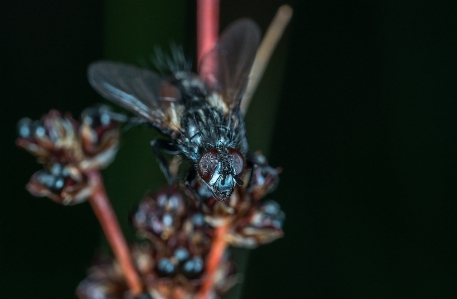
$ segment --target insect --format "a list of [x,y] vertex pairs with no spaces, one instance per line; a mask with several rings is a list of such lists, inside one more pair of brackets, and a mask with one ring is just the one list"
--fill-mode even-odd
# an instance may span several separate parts
[[200,76],[192,73],[188,63],[180,63],[180,59],[170,66],[171,78],[163,79],[152,71],[125,64],[106,61],[95,62],[88,67],[88,79],[93,88],[104,97],[129,110],[163,133],[169,139],[155,139],[151,143],[161,168],[170,183],[174,179],[168,164],[161,151],[175,155],[179,155],[191,161],[193,165],[186,175],[187,184],[198,176],[217,199],[224,201],[228,199],[236,186],[244,183],[240,177],[246,168],[248,147],[243,116],[240,110],[240,103],[246,88],[248,78],[260,40],[260,30],[252,20],[242,19],[231,24],[222,34],[215,47],[205,55],[200,64]]

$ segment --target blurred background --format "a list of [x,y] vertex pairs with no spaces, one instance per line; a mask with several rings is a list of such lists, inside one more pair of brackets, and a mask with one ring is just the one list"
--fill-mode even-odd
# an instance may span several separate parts
[[[457,21],[457,1],[335,1],[288,1],[294,8],[294,17],[274,55],[247,115],[248,137],[252,150],[259,149],[266,153],[272,166],[281,166],[284,170],[278,190],[268,197],[278,201],[286,213],[285,238],[250,252],[236,251],[245,282],[228,295],[236,298],[457,298],[457,164],[456,160],[457,132]],[[167,48],[171,41],[182,45],[192,59],[195,54],[195,2],[180,0],[30,1],[4,0],[0,2],[0,120],[2,131],[0,142],[1,195],[0,202],[0,298],[73,298],[76,285],[83,279],[95,253],[105,249],[98,223],[87,203],[64,208],[46,199],[34,198],[24,189],[29,177],[41,168],[28,153],[15,148],[16,122],[24,115],[36,119],[53,108],[72,112],[75,117],[86,107],[102,100],[90,87],[86,79],[86,68],[91,61],[105,58],[137,64],[151,55],[155,44]],[[117,159],[104,173],[108,191],[128,238],[133,239],[126,215],[148,190],[154,190],[165,183],[148,143],[156,134],[143,126],[125,132]],[[221,29],[239,17],[251,17],[265,30],[282,1],[240,0],[221,0]]]

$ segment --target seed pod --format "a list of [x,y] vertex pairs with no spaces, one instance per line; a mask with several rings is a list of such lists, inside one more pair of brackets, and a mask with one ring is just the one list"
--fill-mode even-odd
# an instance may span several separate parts
[[170,239],[181,226],[182,220],[185,215],[186,204],[182,195],[176,188],[171,188],[167,187],[155,194],[148,195],[141,201],[136,210],[131,217],[131,221],[133,225],[140,234],[151,239],[159,238],[163,240]]

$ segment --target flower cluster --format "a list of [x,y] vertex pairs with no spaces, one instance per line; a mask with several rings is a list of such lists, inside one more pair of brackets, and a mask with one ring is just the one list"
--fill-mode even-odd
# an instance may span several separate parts
[[69,114],[64,115],[53,109],[39,120],[33,120],[26,118],[21,119],[18,124],[19,137],[16,141],[17,145],[37,157],[38,162],[43,164],[43,169],[33,174],[26,188],[35,196],[45,196],[50,198],[54,201],[66,205],[70,205],[78,203],[86,199],[91,193],[91,186],[86,175],[88,171],[104,168],[113,160],[118,148],[119,139],[118,120],[122,119],[121,115],[112,113],[107,106],[99,106],[86,109],[82,114],[81,121],[77,121]]
[[[227,292],[237,281],[235,267],[225,250],[226,246],[253,248],[271,242],[283,235],[282,226],[284,215],[276,201],[262,199],[276,188],[280,170],[270,167],[262,154],[258,152],[251,157],[253,163],[243,175],[244,186],[237,186],[227,201],[221,201],[214,197],[208,187],[197,178],[185,185],[176,183],[144,198],[131,216],[131,222],[142,241],[131,246],[131,259],[144,293],[139,297],[132,290],[126,279],[126,274],[119,260],[107,259],[100,261],[92,268],[88,277],[79,284],[77,291],[79,299],[140,299],[206,298],[215,299]],[[84,110],[80,121],[73,119],[71,115],[52,110],[38,121],[23,118],[18,125],[20,138],[16,141],[17,145],[33,154],[44,167],[34,174],[27,185],[28,190],[35,196],[46,196],[59,203],[69,205],[78,203],[93,195],[101,182],[91,181],[91,173],[105,167],[114,159],[119,143],[119,121],[124,121],[126,117],[114,113],[104,105]],[[97,208],[97,201],[90,202]]]
[[[154,298],[196,298],[205,278],[205,265],[213,240],[213,229],[204,221],[204,216],[190,200],[174,186],[164,189],[156,194],[147,196],[139,205],[136,211],[131,217],[131,221],[138,234],[146,241],[133,247],[132,252],[134,261],[143,281],[145,291]],[[100,263],[91,270],[91,274],[79,285],[77,293],[80,299],[112,299],[127,299],[130,295],[129,291],[123,280],[123,275],[115,263],[108,264]],[[235,268],[226,255],[218,266],[215,276],[214,286],[209,298],[217,298],[228,290],[236,281]]]
[[[174,255],[170,259],[164,258],[158,261],[154,259],[155,254],[150,245],[146,243],[142,243],[132,248],[131,252],[137,267],[147,287],[145,293],[138,297],[133,296],[126,283],[121,269],[116,261],[112,260],[99,260],[97,264],[90,270],[90,275],[80,283],[77,289],[77,296],[81,299],[150,299],[181,298],[185,299],[196,298],[197,292],[202,282],[201,273],[195,274],[203,265],[202,261],[197,258],[187,258],[186,262],[181,261],[188,256],[185,250],[177,250]],[[217,275],[217,280],[215,284],[215,292],[211,293],[209,298],[216,298],[227,292],[229,288],[235,284],[236,280],[232,263],[225,259],[220,265]],[[175,261],[184,265],[173,273],[170,272],[175,269],[170,265]]]
[[[174,298],[198,298],[204,283],[210,273],[207,273],[210,253],[214,248],[217,237],[228,245],[251,248],[270,242],[282,236],[282,225],[284,214],[277,203],[272,200],[261,203],[260,199],[274,189],[278,181],[278,170],[271,168],[261,154],[257,153],[255,158],[258,162],[245,176],[251,180],[247,187],[238,187],[227,202],[219,201],[206,192],[197,180],[192,183],[192,187],[201,195],[197,198],[183,186],[168,187],[153,195],[149,195],[141,201],[136,210],[131,216],[131,222],[138,234],[146,242],[132,246],[132,251],[134,262],[140,274],[147,295],[157,299]],[[115,261],[100,263],[92,268],[89,276],[79,285],[77,293],[80,299],[131,299],[131,295],[123,279],[123,275]],[[235,267],[225,252],[212,275],[212,288],[205,298],[219,298],[236,283]],[[222,225],[227,226],[223,236],[216,236],[215,228]]]

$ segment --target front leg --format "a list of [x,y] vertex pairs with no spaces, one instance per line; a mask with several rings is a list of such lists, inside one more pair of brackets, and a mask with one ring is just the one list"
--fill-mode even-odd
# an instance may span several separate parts
[[185,180],[185,184],[188,189],[192,194],[197,202],[198,205],[200,206],[202,202],[202,198],[201,197],[198,193],[198,191],[193,188],[192,183],[193,182],[198,179],[197,176],[197,172],[193,166],[191,167],[190,167],[186,175]]
[[176,175],[171,174],[169,164],[168,162],[162,154],[160,150],[162,150],[167,153],[174,155],[178,155],[182,153],[179,147],[175,144],[169,141],[161,139],[155,139],[151,141],[151,146],[155,154],[159,164],[160,169],[161,169],[170,185],[176,180]]

